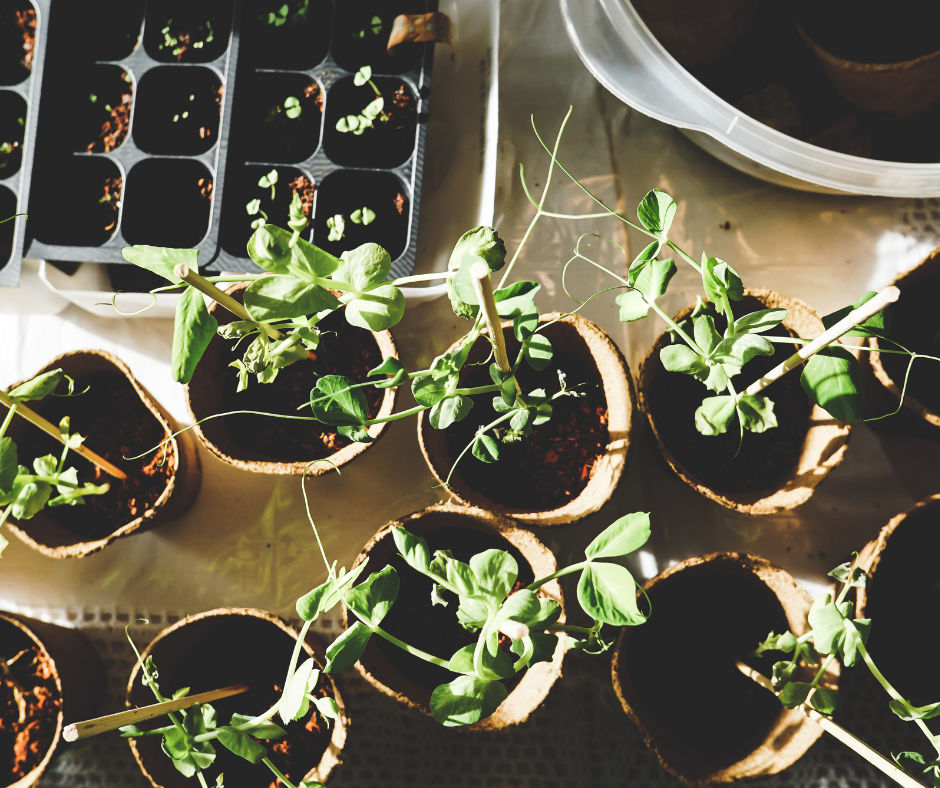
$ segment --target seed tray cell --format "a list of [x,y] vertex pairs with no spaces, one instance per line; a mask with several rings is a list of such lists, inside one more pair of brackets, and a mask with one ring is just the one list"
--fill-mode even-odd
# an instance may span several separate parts
[[[247,255],[246,242],[261,215],[246,210],[255,199],[270,222],[286,227],[292,193],[299,190],[309,221],[303,236],[339,253],[369,240],[386,244],[393,259],[392,275],[405,275],[413,269],[433,46],[405,44],[390,58],[384,49],[395,16],[436,10],[436,0],[135,0],[34,0],[39,24],[32,77],[13,89],[29,102],[28,88],[37,94],[32,126],[27,119],[22,164],[14,191],[19,206],[25,205],[23,184],[30,186],[30,221],[17,223],[11,251],[0,262],[0,285],[17,283],[21,257],[124,264],[121,250],[126,245],[194,246],[204,271],[259,271]],[[389,121],[378,120],[360,135],[335,129],[339,118],[360,114],[376,96],[369,84],[353,85],[354,74],[364,65],[372,67],[372,81],[382,93]],[[62,206],[56,184],[75,177],[75,198]],[[273,198],[257,182],[274,168],[280,173]],[[329,218],[343,215],[347,232],[330,242]],[[367,207],[376,220],[356,225],[350,213]],[[29,0],[0,0],[0,8],[28,4]],[[0,183],[9,186],[10,175],[0,170]]]

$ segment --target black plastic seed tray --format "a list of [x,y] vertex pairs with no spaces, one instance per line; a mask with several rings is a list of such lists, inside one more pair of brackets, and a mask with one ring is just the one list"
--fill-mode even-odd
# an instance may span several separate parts
[[[254,222],[264,216],[272,223],[286,228],[292,192],[299,192],[309,219],[304,237],[336,254],[370,240],[384,245],[392,255],[394,276],[413,270],[433,45],[402,45],[393,59],[384,50],[395,15],[435,10],[434,0],[32,0],[40,20],[33,83],[39,118],[31,140],[29,120],[21,179],[32,181],[28,223],[0,277],[16,283],[21,255],[59,261],[122,263],[121,248],[134,244],[198,248],[203,269],[257,272],[245,249]],[[366,64],[373,69],[372,83],[383,95],[390,119],[358,135],[336,131],[338,118],[358,114],[376,97],[369,83],[354,85],[354,74]],[[279,173],[273,190],[257,183],[273,169]],[[346,228],[340,239],[333,216],[341,216]]]

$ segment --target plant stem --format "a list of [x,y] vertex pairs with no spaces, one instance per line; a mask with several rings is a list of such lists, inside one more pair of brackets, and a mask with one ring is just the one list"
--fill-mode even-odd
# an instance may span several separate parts
[[501,387],[497,384],[490,384],[488,385],[464,389],[458,388],[454,390],[454,394],[457,394],[465,396],[471,396],[479,394],[491,393],[499,391]]
[[701,266],[689,255],[677,245],[673,242],[667,240],[665,244],[675,251],[700,274],[702,273]]
[[363,421],[361,426],[371,426],[369,425],[384,423],[404,418],[421,412],[428,409],[427,406],[418,405],[410,409],[389,415],[389,416]]
[[836,658],[836,654],[830,654],[821,666],[819,670],[811,683],[811,687],[817,687],[819,682],[831,664]]
[[555,579],[581,570],[589,564],[591,560],[584,561],[564,568],[544,578],[538,579],[528,586],[526,590],[537,591],[543,585]]
[[554,631],[569,632],[583,634],[591,634],[595,631],[594,628],[581,627],[570,625],[562,625],[554,624],[540,630],[546,632],[556,632]]
[[[513,413],[509,412],[501,416],[489,424],[477,431],[477,435],[482,435],[502,423],[512,418]],[[450,479],[453,473],[460,461],[464,456],[472,447],[476,441],[476,436],[474,440],[465,447],[454,462],[449,473],[444,485],[449,486]]]
[[3,437],[11,422],[16,411],[18,404],[15,402],[9,409],[0,428],[0,438]]
[[65,486],[74,489],[79,489],[79,484],[70,482],[66,480],[61,480],[55,477],[36,475],[23,475],[16,478],[26,483],[43,482],[55,485]]
[[278,770],[276,766],[272,763],[268,757],[264,757],[262,761],[277,777],[287,788],[296,788],[285,775]]
[[449,279],[456,273],[451,271],[434,273],[408,276],[383,283],[384,284],[390,284],[399,287],[405,284],[427,281],[432,281],[440,279]]
[[449,660],[444,660],[433,656],[421,650],[411,646],[387,632],[377,625],[370,625],[366,622],[362,622],[371,627],[376,634],[410,654],[442,668],[448,669],[449,664]]

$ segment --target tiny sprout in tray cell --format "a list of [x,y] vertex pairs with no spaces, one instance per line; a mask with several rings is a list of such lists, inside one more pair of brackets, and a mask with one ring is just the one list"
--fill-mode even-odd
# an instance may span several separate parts
[[387,123],[390,119],[389,115],[384,112],[385,100],[381,92],[372,79],[372,68],[364,65],[354,76],[353,81],[356,86],[363,86],[367,84],[374,92],[375,98],[366,105],[358,115],[349,115],[338,120],[336,124],[337,131],[344,133],[350,132],[357,136],[363,134],[368,128],[372,128],[376,119],[380,122]]

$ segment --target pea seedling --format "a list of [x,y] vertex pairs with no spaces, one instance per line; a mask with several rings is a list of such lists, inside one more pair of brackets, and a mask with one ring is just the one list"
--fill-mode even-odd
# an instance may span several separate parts
[[[843,586],[835,599],[827,592],[814,602],[808,618],[812,630],[799,637],[788,631],[780,635],[772,632],[757,648],[754,655],[777,651],[792,655],[789,659],[775,662],[769,681],[739,662],[740,669],[776,694],[785,708],[802,710],[880,769],[903,785],[918,785],[911,779],[904,780],[902,758],[924,767],[923,773],[928,775],[934,787],[940,786],[940,736],[934,735],[927,727],[924,721],[940,716],[940,702],[918,707],[902,697],[877,667],[866,646],[873,621],[853,617],[854,605],[846,596],[852,588],[863,588],[868,580],[864,569],[846,562],[828,574]],[[914,722],[927,738],[936,754],[925,756],[916,752],[892,753],[892,758],[901,773],[882,757],[834,724],[829,718],[839,710],[841,701],[838,691],[821,686],[821,680],[830,666],[837,658],[847,667],[853,667],[860,659],[891,699],[888,704],[889,709],[902,720]],[[794,681],[801,660],[811,665],[820,665],[811,682]]]
[[372,79],[372,68],[366,64],[353,77],[354,85],[361,86],[368,84],[375,94],[375,98],[357,115],[349,115],[339,119],[336,124],[335,129],[342,133],[352,133],[357,136],[361,135],[366,129],[373,127],[376,119],[384,123],[391,119],[384,111],[385,100],[381,92]]

